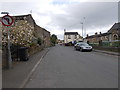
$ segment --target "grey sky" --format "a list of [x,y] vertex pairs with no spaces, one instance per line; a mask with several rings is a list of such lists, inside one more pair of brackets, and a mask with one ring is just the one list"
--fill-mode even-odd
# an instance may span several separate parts
[[[91,35],[95,33],[96,32],[107,32],[111,27],[114,23],[118,22],[118,2],[81,2],[77,0],[40,0],[40,2],[6,2],[2,2],[2,8],[0,11],[7,11],[12,15],[19,15],[30,14],[31,9],[32,11],[32,15],[35,20],[37,24],[51,32],[51,34],[55,34],[58,35],[58,38],[63,39],[64,28],[67,31],[77,31],[81,35],[82,30],[81,29],[81,22],[84,22],[84,30],[86,30],[86,33]],[[82,18],[85,17],[85,19]]]

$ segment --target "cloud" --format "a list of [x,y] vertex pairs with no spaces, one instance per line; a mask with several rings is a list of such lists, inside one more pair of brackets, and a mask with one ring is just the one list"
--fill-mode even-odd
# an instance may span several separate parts
[[[99,2],[95,2],[93,3],[81,3],[71,4],[67,4],[67,5],[63,7],[62,5],[61,8],[63,10],[65,10],[63,11],[67,13],[56,14],[52,13],[51,16],[52,20],[48,25],[48,26],[59,27],[59,30],[63,30],[64,28],[68,30],[66,31],[73,31],[77,30],[77,31],[81,32],[81,24],[79,23],[84,22],[84,28],[89,32],[104,31],[104,32],[108,30],[116,21],[117,23],[118,11],[117,3],[110,2],[104,3],[106,2],[97,3]],[[83,17],[87,18],[84,20],[86,21],[84,21]]]
[[[59,1],[55,3],[61,2],[59,3],[62,3],[63,1],[66,2],[71,2],[69,3],[73,2],[71,3],[76,2],[118,2],[120,0],[53,0],[55,1]],[[49,0],[44,0],[46,1],[42,0],[1,0],[0,2],[39,2],[39,1],[43,2],[48,1],[49,3]]]
[[[60,38],[63,39],[64,28],[65,29],[68,31],[78,31],[81,35],[81,22],[83,22],[84,28],[86,31],[86,33],[93,34],[96,32],[101,32],[99,31],[106,32],[107,32],[114,23],[117,22],[118,18],[118,3],[116,2],[91,2],[87,0],[85,0],[83,3],[83,0],[31,0],[27,1],[25,0],[23,1],[21,0],[21,2],[2,2],[2,7],[1,11],[7,11],[11,14],[9,15],[19,15],[30,14],[31,9],[32,11],[32,15],[35,20],[37,24],[51,32],[51,34],[57,34],[59,39]],[[82,18],[85,17],[85,19]],[[116,1],[118,0],[114,0]]]

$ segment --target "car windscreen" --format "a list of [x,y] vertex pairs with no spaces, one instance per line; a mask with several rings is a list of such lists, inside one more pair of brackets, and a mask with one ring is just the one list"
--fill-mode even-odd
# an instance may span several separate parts
[[86,43],[82,43],[82,44],[79,45],[81,46],[90,46]]

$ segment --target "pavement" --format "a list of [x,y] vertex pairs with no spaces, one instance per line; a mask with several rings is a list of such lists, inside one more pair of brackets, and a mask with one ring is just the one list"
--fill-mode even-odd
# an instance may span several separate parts
[[113,52],[101,50],[94,49],[95,52],[98,52],[107,54],[111,55],[120,56],[120,53],[118,52]]
[[[13,63],[13,65],[12,69],[4,69],[2,72],[2,79],[3,79],[2,83],[2,87],[5,88],[20,88],[24,87],[25,84],[28,80],[30,76],[35,70],[39,64],[42,58],[46,55],[50,48],[47,48],[42,51],[35,54],[31,56],[30,56],[28,61],[22,61],[24,62],[20,61],[17,61]],[[100,52],[113,55],[117,55],[117,53],[109,52],[99,50],[95,50],[93,51]]]
[[36,62],[37,64],[43,56],[44,58],[45,54],[49,51],[49,48],[48,48],[44,49],[44,50],[37,53],[31,56],[30,56],[28,61],[14,61],[12,66],[14,66],[10,69],[6,69],[2,70],[2,80],[3,78],[2,84],[2,88],[20,88],[23,83],[25,83],[26,78],[28,78],[31,72],[31,69],[32,71],[35,66],[36,66]]

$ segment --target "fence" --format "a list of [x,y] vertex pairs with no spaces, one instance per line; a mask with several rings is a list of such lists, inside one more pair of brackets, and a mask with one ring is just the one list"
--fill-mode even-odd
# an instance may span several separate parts
[[104,50],[108,51],[119,52],[120,50],[120,41],[114,41],[108,42],[110,41],[103,41],[105,42],[97,43],[90,43],[91,47],[92,45],[94,49]]
[[89,44],[93,46],[97,46],[110,47],[120,47],[120,41],[118,40],[116,41],[103,41],[100,43],[91,43]]

